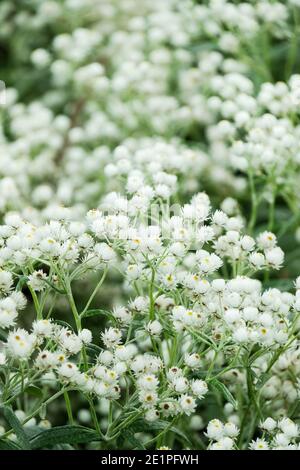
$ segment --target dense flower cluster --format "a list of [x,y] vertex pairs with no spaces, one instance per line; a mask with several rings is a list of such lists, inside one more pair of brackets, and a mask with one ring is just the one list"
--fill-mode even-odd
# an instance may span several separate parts
[[[300,81],[298,56],[300,1],[158,0],[29,0],[15,7],[14,2],[4,0],[0,6],[0,48],[5,60],[0,76],[6,85],[0,109],[0,448],[72,448],[81,443],[89,449],[118,449],[299,450],[300,343],[299,209],[300,151]],[[63,420],[69,425],[66,435],[57,423]]]
[[[276,422],[274,419],[270,417],[260,424],[260,428],[264,432],[265,438],[258,438],[250,443],[249,449],[254,450],[299,450],[299,429],[297,424],[288,418],[283,418]],[[214,419],[208,423],[206,435],[210,440],[209,450],[236,450],[236,445],[235,441],[239,434],[239,429],[235,424],[229,421],[224,425],[219,419]]]

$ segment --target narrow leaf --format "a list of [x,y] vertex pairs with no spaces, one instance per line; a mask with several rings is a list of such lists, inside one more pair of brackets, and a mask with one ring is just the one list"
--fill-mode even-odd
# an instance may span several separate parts
[[42,398],[43,394],[42,390],[39,387],[32,385],[25,388],[24,392],[30,395],[38,398]]
[[234,409],[237,409],[237,403],[235,399],[227,387],[223,383],[216,379],[213,379],[210,383],[214,389],[220,392],[227,401],[233,405]]
[[108,311],[100,309],[90,309],[92,310],[87,310],[82,316],[82,318],[85,318],[99,316],[111,316],[111,313]]
[[91,429],[81,426],[77,426],[65,425],[67,426],[54,427],[54,428],[45,430],[37,434],[31,439],[30,444],[33,449],[39,449],[53,446],[59,444],[67,444],[88,443],[94,441],[100,440],[100,435]]
[[4,418],[14,431],[23,450],[30,450],[30,443],[22,425],[13,411],[10,407],[6,406],[2,406],[1,408],[3,411]]
[[0,450],[22,450],[22,448],[15,442],[8,440],[4,439],[0,439]]

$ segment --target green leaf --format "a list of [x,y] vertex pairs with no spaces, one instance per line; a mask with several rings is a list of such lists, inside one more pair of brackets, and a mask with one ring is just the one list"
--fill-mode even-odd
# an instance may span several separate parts
[[108,311],[100,309],[90,309],[92,310],[87,310],[83,315],[82,313],[82,318],[85,318],[99,316],[111,316],[111,313]]
[[19,291],[21,291],[24,285],[26,285],[27,281],[28,281],[28,277],[23,275],[24,276],[20,276],[19,280],[16,286],[16,290]]
[[[190,440],[184,432],[183,432],[175,426],[171,426],[168,430],[168,432],[171,432],[177,435],[191,446],[192,444]],[[170,423],[167,421],[159,420],[151,424],[151,429],[156,430],[163,430],[168,427]]]
[[214,389],[220,392],[224,397],[227,401],[233,405],[234,409],[237,409],[237,403],[235,399],[225,384],[216,379],[212,379],[210,383]]
[[85,347],[85,348],[87,352],[90,356],[95,357],[99,355],[103,350],[97,345],[93,344],[90,344]]
[[24,392],[30,395],[38,398],[42,398],[43,397],[43,393],[41,389],[39,387],[32,385],[25,388]]
[[293,281],[289,279],[273,279],[266,282],[265,286],[268,287],[272,288],[276,288],[283,291],[289,291],[293,289],[294,285]]
[[53,450],[75,450],[74,447],[73,447],[69,444],[58,444],[53,447]]
[[7,340],[7,334],[4,330],[0,329],[0,340],[5,341]]
[[18,439],[19,443],[24,450],[28,450],[31,448],[29,440],[26,434],[22,425],[11,408],[7,406],[2,406],[1,408],[3,411],[4,418],[14,431]]
[[[169,421],[158,420],[152,423],[149,423],[142,419],[138,419],[129,429],[127,428],[125,433],[131,432],[135,433],[137,432],[162,431],[169,427],[170,423]],[[178,436],[191,446],[192,444],[188,437],[181,430],[174,426],[171,426],[168,430],[168,432],[171,432]],[[128,437],[126,433],[126,437]]]
[[32,449],[39,449],[47,447],[51,447],[60,444],[67,444],[88,443],[93,441],[97,441],[101,439],[98,433],[91,429],[82,426],[78,426],[66,425],[67,426],[54,427],[54,428],[45,430],[35,435],[30,441]]
[[15,442],[8,440],[4,439],[0,439],[0,450],[22,450],[22,448]]
[[56,323],[68,329],[73,329],[71,325],[62,320],[55,320],[55,324]]
[[135,449],[140,450],[144,450],[146,449],[142,443],[142,442],[135,438],[134,433],[127,430],[126,435],[126,437],[128,441],[132,446]]

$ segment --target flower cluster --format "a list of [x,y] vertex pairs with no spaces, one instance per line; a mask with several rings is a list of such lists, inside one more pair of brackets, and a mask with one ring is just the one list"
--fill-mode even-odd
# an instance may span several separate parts
[[[299,429],[297,424],[290,419],[286,418],[283,418],[277,421],[270,417],[260,424],[260,427],[265,437],[254,439],[249,445],[249,450],[299,450]],[[210,441],[209,450],[236,450],[236,444],[235,442],[240,433],[240,429],[235,424],[229,421],[225,425],[219,419],[213,419],[208,424],[206,434]]]

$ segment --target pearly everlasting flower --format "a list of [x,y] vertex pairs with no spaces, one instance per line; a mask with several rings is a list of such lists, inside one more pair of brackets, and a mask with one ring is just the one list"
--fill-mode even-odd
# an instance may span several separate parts
[[186,354],[185,357],[185,364],[192,369],[197,369],[201,367],[201,359],[199,354],[195,353],[191,354]]
[[156,320],[153,321],[148,323],[147,328],[148,331],[150,335],[157,336],[159,336],[161,333],[163,328],[160,322]]
[[87,329],[84,329],[80,331],[78,335],[80,339],[84,344],[88,344],[92,342],[92,333],[91,331]]
[[139,386],[142,390],[154,390],[157,388],[158,384],[158,380],[154,375],[148,374],[150,375],[144,375],[140,377],[139,378],[137,382]]
[[0,270],[0,290],[1,294],[5,294],[9,293],[12,287],[13,282],[13,278],[11,273],[8,271]]
[[74,380],[79,373],[78,369],[76,365],[70,362],[66,362],[60,366],[59,367],[57,371],[59,375],[63,380],[70,381]]
[[154,422],[158,420],[159,418],[159,412],[157,410],[153,409],[150,409],[146,411],[145,416],[145,420],[149,422]]
[[191,389],[194,395],[201,399],[201,398],[205,397],[204,396],[208,391],[208,387],[205,381],[201,380],[193,380],[191,383]]
[[213,439],[217,440],[222,437],[223,437],[224,430],[224,426],[222,422],[217,419],[212,419],[208,424],[206,433],[209,439]]
[[19,328],[9,333],[7,340],[7,350],[9,355],[16,358],[23,359],[27,359],[31,355],[33,351],[35,338],[31,335],[24,329]]
[[187,392],[189,384],[187,379],[182,376],[178,376],[180,377],[175,377],[172,382],[172,386],[176,392],[181,393]]
[[29,282],[28,283],[31,288],[35,291],[39,292],[43,290],[47,287],[45,280],[47,280],[47,274],[42,271],[43,270],[39,270],[34,272],[30,275],[28,277]]
[[249,447],[251,451],[252,450],[269,450],[269,446],[267,442],[263,439],[259,439],[259,438],[254,441],[251,442]]
[[290,439],[297,437],[299,434],[299,429],[296,423],[287,418],[284,418],[278,422],[278,426],[282,431],[287,438],[292,438]]
[[32,328],[34,334],[39,337],[51,337],[53,330],[53,325],[51,321],[49,320],[38,320],[33,323]]
[[190,396],[185,394],[184,396],[183,394],[179,400],[179,403],[182,413],[187,414],[185,415],[189,416],[195,411],[196,407],[196,403],[194,398]]
[[141,403],[142,407],[146,408],[152,408],[156,405],[158,398],[157,393],[154,391],[149,391],[141,390],[139,394],[139,399]]
[[102,336],[102,340],[106,347],[110,349],[116,347],[121,341],[122,336],[121,331],[115,328],[109,328],[104,331],[101,336]]

